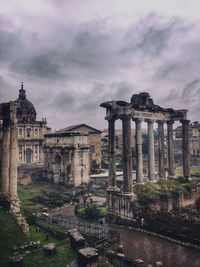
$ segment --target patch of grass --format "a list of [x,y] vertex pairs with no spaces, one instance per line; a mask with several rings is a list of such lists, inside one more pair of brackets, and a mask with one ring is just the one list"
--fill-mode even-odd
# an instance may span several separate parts
[[41,245],[43,245],[47,243],[53,243],[58,242],[58,239],[55,238],[51,236],[50,235],[47,241],[46,238],[46,233],[43,231],[41,231],[37,232],[35,226],[31,225],[30,226],[30,240],[33,241],[40,241]]
[[54,231],[60,232],[61,233],[66,234],[66,227],[55,224],[47,224],[49,223],[42,220],[41,220],[37,222],[39,226],[44,227],[42,228],[49,230],[47,229]]
[[0,209],[0,255],[0,261],[3,261],[7,259],[12,255],[13,251],[13,246],[16,245],[17,242],[22,243],[26,240],[23,234],[21,229],[15,222],[9,214],[7,214],[5,210],[1,208]]
[[33,252],[33,253],[25,257],[23,265],[23,267],[35,267],[39,266],[44,267],[61,267],[65,266],[71,262],[75,259],[75,255],[73,251],[71,249],[70,245],[66,244],[67,245],[64,245],[57,247],[57,250],[56,255],[49,256],[45,256],[42,250]]
[[[191,174],[200,173],[200,166],[190,166],[190,172]],[[183,168],[181,167],[177,167],[175,171],[176,171],[176,176],[183,176]]]

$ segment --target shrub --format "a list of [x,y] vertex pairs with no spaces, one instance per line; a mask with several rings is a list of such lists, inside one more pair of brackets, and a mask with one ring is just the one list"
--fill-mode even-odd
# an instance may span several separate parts
[[85,219],[89,219],[93,220],[94,219],[98,219],[104,217],[106,214],[106,209],[98,206],[94,204],[95,205],[90,205],[84,208],[79,209],[78,212],[78,216],[80,216],[80,217]]

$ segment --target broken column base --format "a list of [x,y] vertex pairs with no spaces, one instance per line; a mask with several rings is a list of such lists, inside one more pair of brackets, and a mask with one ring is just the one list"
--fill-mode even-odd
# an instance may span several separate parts
[[4,192],[0,192],[0,203],[7,209],[5,210],[9,210],[9,212],[16,222],[22,229],[23,232],[26,237],[29,237],[29,226],[26,221],[25,217],[23,217],[20,211],[20,201],[18,197],[12,197],[8,195],[8,194]]
[[20,209],[20,201],[18,197],[11,197],[9,196],[8,200],[10,207],[9,212],[16,222],[22,229],[23,233],[26,237],[29,237],[30,235],[29,230],[29,226],[26,221],[25,217],[22,216]]
[[87,267],[96,267],[97,265],[98,258],[98,254],[96,249],[92,247],[85,247],[87,248],[80,249],[78,252],[78,266]]

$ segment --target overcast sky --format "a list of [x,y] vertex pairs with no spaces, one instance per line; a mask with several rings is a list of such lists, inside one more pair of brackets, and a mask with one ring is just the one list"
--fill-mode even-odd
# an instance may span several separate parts
[[130,101],[131,95],[145,90],[150,93],[155,103],[164,107],[172,107],[176,109],[189,109],[189,120],[200,120],[200,4],[200,0],[137,0],[14,0],[0,0],[0,93],[1,103],[17,99],[20,82],[24,81],[28,99],[32,101],[37,111],[37,120],[46,117],[50,127],[57,129],[79,123],[86,123],[97,128],[103,128],[107,125],[104,120],[105,110],[99,106],[101,102],[112,100],[120,100]]

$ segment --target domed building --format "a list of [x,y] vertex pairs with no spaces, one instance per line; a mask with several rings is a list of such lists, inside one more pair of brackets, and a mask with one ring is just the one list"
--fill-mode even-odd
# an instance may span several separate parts
[[19,91],[19,98],[15,101],[19,103],[18,116],[18,135],[19,157],[19,165],[25,163],[30,164],[34,163],[35,164],[43,164],[43,153],[42,146],[44,139],[44,134],[50,133],[50,128],[47,127],[47,123],[45,117],[40,121],[35,120],[37,114],[34,106],[31,101],[28,100],[26,96],[26,92],[23,86],[23,83],[21,83],[21,88]]

